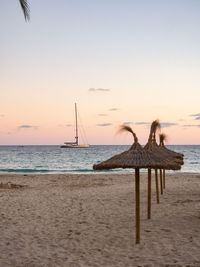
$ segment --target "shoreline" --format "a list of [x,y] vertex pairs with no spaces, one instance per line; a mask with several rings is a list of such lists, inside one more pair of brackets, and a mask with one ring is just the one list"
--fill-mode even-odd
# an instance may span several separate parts
[[134,172],[129,174],[117,173],[73,174],[26,174],[0,173],[0,183],[11,183],[24,185],[24,188],[0,189],[0,198],[1,212],[0,229],[1,233],[0,238],[0,266],[99,266],[134,266],[138,265],[159,266],[200,266],[200,227],[200,174],[191,174],[175,173],[166,175],[166,188],[162,197],[160,195],[160,204],[156,203],[154,176],[152,174],[152,219],[147,221],[147,175],[143,172],[140,179],[141,193],[141,244],[135,245],[135,195]]
[[[125,172],[121,171],[102,171],[97,171],[89,170],[83,171],[77,172],[79,171],[65,172],[56,172],[58,171],[52,172],[46,171],[46,170],[41,172],[41,171],[26,172],[4,171],[0,171],[0,176],[3,175],[26,175],[68,175],[94,175],[98,174],[103,175],[107,174],[114,175],[129,175],[135,174],[135,170],[133,168],[130,172],[126,171]],[[200,172],[190,172],[184,171],[184,172],[180,170],[181,171],[170,171],[166,170],[167,175],[178,175],[176,174],[184,175],[188,174],[189,175],[200,175]],[[142,174],[146,174],[147,173],[147,169],[142,169],[144,170],[140,170],[141,175]],[[152,171],[154,170],[153,168]]]

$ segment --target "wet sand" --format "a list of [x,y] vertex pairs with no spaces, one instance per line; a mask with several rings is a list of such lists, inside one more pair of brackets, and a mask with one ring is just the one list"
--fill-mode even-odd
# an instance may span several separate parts
[[134,174],[108,174],[98,173],[85,175],[53,174],[38,175],[8,174],[0,174],[0,183],[5,184],[9,182],[18,185],[24,185],[24,187],[6,188],[0,189],[0,266],[65,266],[69,267],[90,266],[200,266],[200,175],[184,174],[166,174],[166,188],[160,199],[160,204],[156,204],[155,185],[154,175],[152,178],[152,219],[147,221],[147,175],[143,173],[140,180],[141,190],[141,244],[135,245],[135,183]]

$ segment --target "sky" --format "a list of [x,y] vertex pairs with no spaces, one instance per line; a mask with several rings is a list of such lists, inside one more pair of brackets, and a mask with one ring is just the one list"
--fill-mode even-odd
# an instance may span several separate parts
[[194,0],[93,0],[29,0],[31,21],[26,23],[18,0],[0,0],[0,95],[1,99],[0,112],[0,145],[52,145],[59,145],[66,141],[74,141],[75,131],[74,103],[77,103],[80,120],[79,125],[83,125],[89,143],[94,145],[129,144],[133,143],[133,137],[129,134],[117,134],[120,125],[125,123],[131,126],[136,133],[141,144],[145,144],[148,139],[150,124],[154,119],[160,119],[162,130],[168,137],[168,144],[200,144],[200,17],[200,0]]

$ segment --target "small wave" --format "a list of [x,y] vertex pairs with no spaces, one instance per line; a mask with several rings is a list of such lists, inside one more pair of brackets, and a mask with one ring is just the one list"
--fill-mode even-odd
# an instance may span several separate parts
[[45,172],[49,172],[49,170],[44,170],[30,169],[0,169],[0,172],[16,173],[39,173],[37,172],[41,173]]
[[60,169],[62,170],[46,169],[0,169],[0,172],[13,173],[76,173],[80,172],[80,173],[84,172],[88,173],[86,172],[93,172],[93,170],[91,169],[82,169],[68,170],[64,170]]
[[[113,172],[115,173],[122,172],[122,169],[104,170],[95,170],[95,171],[92,169],[75,169],[69,170],[71,169],[66,170],[44,169],[0,169],[0,173],[34,173],[100,173],[98,172],[105,173],[109,173]],[[126,171],[124,169],[124,172],[129,172],[130,170],[127,169]]]

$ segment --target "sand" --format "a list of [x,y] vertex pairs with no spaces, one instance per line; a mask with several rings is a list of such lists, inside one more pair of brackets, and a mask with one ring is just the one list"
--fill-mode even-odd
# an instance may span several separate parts
[[142,174],[141,179],[141,244],[135,245],[135,187],[133,174],[108,174],[98,173],[83,175],[56,174],[34,175],[0,174],[0,183],[10,183],[18,185],[24,185],[24,187],[4,188],[0,190],[0,266],[65,266],[69,267],[90,266],[200,266],[200,175],[184,174],[166,174],[166,188],[160,204],[156,203],[154,176],[152,182],[152,219],[147,221],[147,174]]

